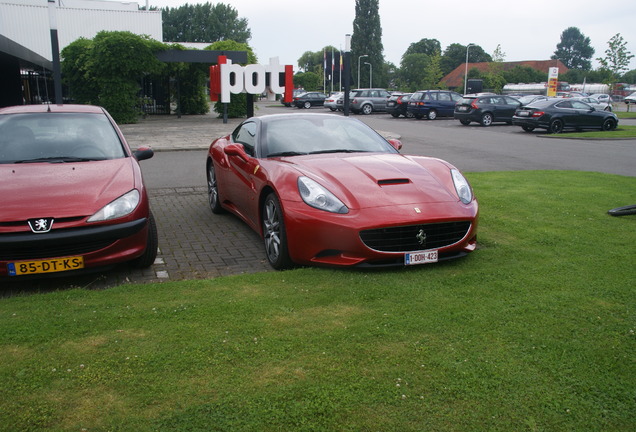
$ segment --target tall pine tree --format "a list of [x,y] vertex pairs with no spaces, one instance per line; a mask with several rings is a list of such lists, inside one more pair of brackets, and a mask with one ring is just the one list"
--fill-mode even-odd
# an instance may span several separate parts
[[[386,87],[387,83],[384,65],[384,60],[382,38],[382,31],[379,13],[379,0],[356,0],[355,7],[355,18],[353,22],[353,33],[351,39],[351,44],[352,74],[354,77],[354,85],[357,85],[358,64],[360,63],[360,83],[361,87],[368,87],[370,80],[370,73],[372,67],[373,78],[372,87]],[[371,67],[363,63],[365,62],[370,63]],[[358,58],[364,55],[369,57]]]

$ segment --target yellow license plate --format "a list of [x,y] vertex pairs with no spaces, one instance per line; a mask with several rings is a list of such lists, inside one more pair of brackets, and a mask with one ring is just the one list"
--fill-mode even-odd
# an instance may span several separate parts
[[12,262],[7,264],[9,276],[13,276],[33,274],[37,274],[57,272],[80,269],[85,267],[83,257],[79,256],[31,261]]

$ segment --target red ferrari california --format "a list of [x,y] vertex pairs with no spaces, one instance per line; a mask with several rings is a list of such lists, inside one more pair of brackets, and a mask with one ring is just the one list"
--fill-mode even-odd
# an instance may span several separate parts
[[30,275],[86,271],[92,268],[130,261],[141,267],[148,267],[153,263],[157,253],[157,233],[138,161],[152,157],[153,153],[149,148],[131,152],[121,132],[111,117],[103,108],[83,105],[26,105],[0,109],[0,263],[0,277],[9,276],[24,277]]
[[475,249],[478,220],[478,205],[468,181],[454,166],[440,159],[399,154],[401,143],[396,140],[387,140],[359,120],[332,114],[283,114],[249,118],[241,123],[230,135],[217,139],[211,144],[207,157],[207,171],[209,204],[214,214],[227,210],[238,216],[262,236],[268,261],[277,270],[295,265],[376,266],[423,264],[463,256]]

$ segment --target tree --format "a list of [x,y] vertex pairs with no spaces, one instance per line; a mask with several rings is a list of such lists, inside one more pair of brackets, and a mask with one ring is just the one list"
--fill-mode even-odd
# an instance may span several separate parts
[[163,30],[163,40],[173,42],[213,42],[231,40],[241,43],[247,43],[252,36],[246,18],[238,18],[238,13],[233,7],[221,3],[214,5],[209,3],[190,5],[186,4],[177,8],[168,8],[162,9]]
[[591,70],[591,64],[590,60],[595,52],[590,43],[590,39],[582,34],[578,28],[574,27],[569,27],[561,33],[561,42],[557,45],[557,49],[551,57],[553,59],[557,59],[571,69]]
[[[385,86],[386,82],[383,69],[384,60],[382,38],[382,31],[379,13],[379,0],[356,0],[355,9],[355,17],[353,23],[353,32],[351,40],[352,57],[354,65],[360,55],[367,55],[369,56],[364,60],[372,65],[374,86]],[[361,68],[360,74],[361,76],[361,83],[369,83],[369,78],[370,68]]]
[[323,80],[322,71],[320,74],[310,71],[305,72],[299,72],[294,75],[293,80],[295,87],[304,89],[308,91],[317,91],[322,89],[323,84]]
[[505,59],[505,54],[502,50],[499,44],[492,55],[493,62],[489,63],[488,71],[485,75],[485,87],[491,89],[496,93],[501,93],[503,87],[506,83],[503,70],[503,63]]
[[422,88],[429,89],[437,89],[443,87],[440,82],[444,75],[443,74],[440,66],[440,62],[441,58],[440,51],[437,51],[430,56],[428,65],[425,70],[425,79],[422,84]]
[[626,44],[619,32],[608,41],[608,48],[605,52],[605,57],[597,58],[597,59],[601,64],[602,68],[609,70],[611,73],[614,81],[618,79],[621,74],[628,70],[628,66],[631,60],[634,56],[626,49]]
[[424,83],[426,75],[426,70],[429,64],[430,60],[428,55],[420,53],[415,53],[411,54],[405,54],[402,59],[399,76],[399,88],[405,91],[412,92],[422,89],[421,86]]
[[441,53],[441,47],[440,42],[436,39],[429,39],[423,38],[419,42],[411,43],[404,54],[403,57],[410,54],[425,54],[431,56]]
[[[458,67],[466,62],[466,56],[467,46],[456,43],[453,43],[445,49],[440,60],[440,66],[444,75],[448,74]],[[471,45],[468,51],[468,63],[491,62],[493,58],[478,45]]]

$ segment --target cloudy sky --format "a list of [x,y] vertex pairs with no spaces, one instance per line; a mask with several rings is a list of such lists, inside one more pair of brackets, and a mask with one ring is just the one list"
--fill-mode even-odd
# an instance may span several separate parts
[[[529,1],[491,0],[484,2],[457,0],[450,2],[419,0],[379,0],[385,59],[399,66],[401,57],[410,44],[425,38],[439,40],[443,50],[452,43],[477,44],[491,55],[500,44],[506,61],[547,60],[555,51],[563,30],[571,26],[577,27],[590,40],[595,52],[594,57],[604,57],[609,41],[615,34],[620,33],[632,54],[636,54],[636,0],[612,0],[606,6],[597,0],[539,0]],[[249,42],[261,64],[268,63],[270,57],[279,57],[280,63],[296,65],[297,60],[305,51],[318,51],[328,45],[344,48],[345,35],[352,32],[355,15],[355,0],[209,0],[212,4],[225,3],[238,11],[239,18],[247,18],[252,37]],[[204,3],[208,0],[147,0],[149,5],[159,7],[178,7],[186,4]],[[636,57],[630,62],[630,69],[636,69]],[[141,6],[145,6],[146,0],[134,0]],[[598,62],[593,60],[593,68],[598,67]]]

